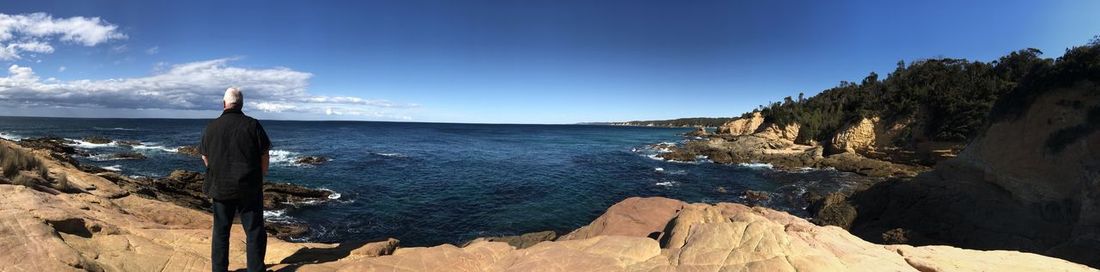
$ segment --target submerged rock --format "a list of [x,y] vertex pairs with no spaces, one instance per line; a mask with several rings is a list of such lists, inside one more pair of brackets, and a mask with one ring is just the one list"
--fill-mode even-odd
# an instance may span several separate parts
[[115,142],[115,143],[121,146],[128,146],[130,147],[142,145],[142,142],[135,140],[119,140]]
[[757,202],[766,202],[771,200],[771,195],[767,192],[750,190],[746,190],[744,193],[743,198],[750,201]]
[[302,186],[286,183],[279,183],[265,182],[263,187],[264,203],[264,208],[267,210],[281,209],[290,206],[312,203],[328,201],[333,192],[325,190],[307,188]]
[[112,140],[106,137],[100,136],[88,136],[83,138],[83,141],[93,144],[108,144],[112,142]]
[[711,134],[706,131],[706,129],[702,127],[699,127],[694,130],[685,134],[685,136],[700,137],[705,137],[710,135]]
[[135,152],[122,152],[124,153],[119,153],[113,154],[109,157],[114,159],[131,160],[143,160],[147,158],[144,154]]
[[330,159],[326,157],[320,156],[305,156],[297,158],[295,162],[299,164],[316,165],[324,163],[329,161]]

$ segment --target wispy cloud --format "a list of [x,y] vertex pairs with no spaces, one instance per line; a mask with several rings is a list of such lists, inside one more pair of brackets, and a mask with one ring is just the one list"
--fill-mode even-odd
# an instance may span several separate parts
[[118,31],[118,26],[106,22],[97,17],[85,17],[55,18],[45,13],[39,13],[12,15],[0,13],[0,60],[12,60],[21,59],[24,53],[41,54],[48,54],[53,53],[55,49],[51,42],[56,41],[66,42],[86,46],[93,46],[113,40],[126,39],[126,35]]
[[235,58],[218,59],[186,63],[158,68],[151,76],[100,80],[83,80],[61,81],[53,79],[41,80],[30,67],[14,65],[8,66],[8,75],[0,78],[0,104],[16,104],[13,106],[128,109],[205,110],[219,107],[224,89],[229,86],[238,86],[244,90],[246,106],[261,111],[279,113],[307,113],[321,115],[341,115],[396,118],[392,111],[419,107],[419,105],[348,96],[324,96],[311,94],[307,90],[312,74],[283,67],[265,68],[243,68],[230,65]]
[[145,52],[148,55],[154,55],[158,53],[159,53],[159,46],[153,46],[153,47],[146,49]]

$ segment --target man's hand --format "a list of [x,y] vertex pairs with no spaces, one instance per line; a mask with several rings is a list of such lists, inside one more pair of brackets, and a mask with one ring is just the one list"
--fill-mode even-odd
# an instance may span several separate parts
[[269,153],[266,150],[261,157],[261,166],[263,175],[266,176],[268,173],[270,157]]
[[204,164],[204,166],[209,167],[208,162],[208,158],[204,155],[201,156]]

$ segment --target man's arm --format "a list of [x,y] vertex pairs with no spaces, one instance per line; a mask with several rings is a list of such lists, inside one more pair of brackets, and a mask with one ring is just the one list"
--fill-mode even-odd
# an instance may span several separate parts
[[204,163],[204,166],[209,167],[208,160],[208,158],[204,155],[201,156]]
[[265,177],[268,173],[270,157],[268,151],[264,151],[262,156],[261,157],[261,165],[262,173]]

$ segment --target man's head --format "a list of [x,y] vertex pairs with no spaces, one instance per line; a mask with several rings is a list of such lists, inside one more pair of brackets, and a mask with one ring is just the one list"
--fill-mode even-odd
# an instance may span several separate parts
[[243,105],[243,96],[241,92],[237,87],[231,87],[226,90],[223,99],[223,110],[234,109],[241,109]]

